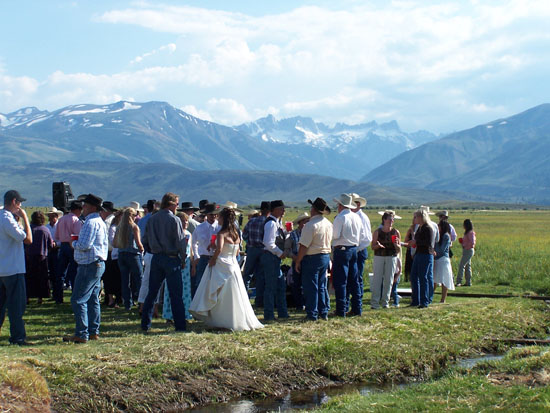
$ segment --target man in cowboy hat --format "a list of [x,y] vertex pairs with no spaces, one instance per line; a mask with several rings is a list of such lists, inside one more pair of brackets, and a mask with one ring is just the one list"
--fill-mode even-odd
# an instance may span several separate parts
[[191,270],[191,296],[194,297],[208,263],[215,251],[215,244],[212,240],[214,235],[216,235],[220,229],[217,219],[220,210],[215,203],[210,203],[205,205],[204,209],[199,212],[205,214],[206,218],[204,222],[197,226],[192,237],[192,245],[194,257]]
[[271,209],[269,201],[262,201],[260,206],[261,214],[249,220],[243,230],[243,238],[246,242],[246,259],[243,271],[243,280],[248,290],[252,276],[254,277],[256,290],[255,304],[256,308],[263,307],[263,303],[265,283],[264,271],[260,261],[264,250],[263,240],[264,230],[264,226],[267,218],[270,214]]
[[50,232],[53,240],[54,240],[54,244],[53,248],[49,250],[48,255],[48,267],[50,286],[53,288],[55,282],[57,271],[58,252],[60,246],[60,242],[57,236],[57,225],[60,217],[63,216],[63,212],[54,207],[53,207],[46,213],[49,222],[46,226]]
[[187,230],[192,234],[196,228],[200,223],[196,220],[194,218],[195,213],[199,210],[199,208],[193,206],[193,202],[189,201],[186,201],[181,203],[181,208],[177,211],[183,212],[187,214],[189,218],[188,221],[188,226]]
[[453,225],[448,222],[449,217],[449,213],[448,210],[441,210],[443,211],[438,211],[435,215],[439,217],[439,222],[446,221],[449,223],[450,231],[451,243],[455,241],[457,237],[457,234],[455,229]]
[[285,254],[292,259],[292,266],[291,277],[292,281],[291,285],[291,289],[296,309],[303,310],[304,306],[304,301],[302,289],[301,273],[296,270],[295,263],[298,254],[299,246],[299,242],[303,228],[310,218],[309,212],[304,212],[295,219],[293,221],[293,225],[297,228],[290,232],[288,237],[285,242]]
[[161,209],[150,218],[147,224],[143,241],[143,245],[146,251],[152,254],[149,283],[149,288],[143,304],[141,326],[143,332],[149,331],[154,309],[154,304],[162,284],[166,280],[169,292],[174,322],[175,331],[186,331],[185,309],[183,298],[183,282],[181,272],[182,264],[185,263],[187,242],[181,220],[175,215],[179,202],[179,196],[168,191],[163,197],[160,205]]
[[59,219],[56,230],[56,236],[60,243],[57,265],[57,270],[55,280],[53,287],[53,298],[57,304],[63,303],[63,291],[64,283],[73,286],[77,270],[77,264],[74,259],[74,251],[71,245],[73,235],[78,235],[84,222],[80,219],[82,212],[82,203],[79,201],[72,201],[69,207],[70,212]]
[[270,202],[271,210],[270,216],[266,219],[263,238],[264,252],[261,257],[261,263],[263,267],[265,278],[264,303],[264,321],[268,322],[274,320],[274,313],[275,301],[277,305],[278,318],[283,319],[288,318],[286,299],[286,283],[280,268],[281,264],[281,260],[285,258],[284,247],[286,234],[282,226],[281,219],[284,215],[285,211],[285,206],[282,200],[276,200]]
[[71,302],[76,324],[74,336],[63,338],[65,342],[84,343],[89,340],[95,340],[99,339],[100,315],[100,303],[99,296],[101,288],[101,278],[105,269],[105,262],[108,256],[108,237],[107,228],[99,213],[103,210],[102,199],[93,194],[88,194],[83,201],[82,215],[86,218],[77,239],[71,243],[74,250],[74,258],[78,266],[71,298]]
[[[32,233],[26,212],[21,207],[21,203],[26,201],[17,190],[9,190],[4,195],[4,208],[0,210],[0,329],[4,321],[5,313],[7,309],[10,323],[10,344],[27,345],[25,326],[23,319],[27,300],[26,292],[25,275],[26,270],[25,261],[24,244],[28,245],[32,244]],[[23,229],[14,218],[19,217],[22,221]]]
[[361,209],[366,206],[367,202],[365,198],[359,196],[358,194],[352,193],[353,202],[356,204],[356,208],[351,209],[360,217],[362,224],[362,228],[361,237],[357,253],[357,274],[360,285],[360,290],[361,295],[358,299],[362,300],[364,288],[363,287],[363,275],[365,262],[368,257],[368,247],[371,243],[372,237],[371,223],[368,217]]
[[102,204],[103,211],[100,211],[100,215],[103,220],[108,229],[114,217],[114,213],[118,211],[119,210],[114,207],[114,203],[110,201],[104,201]]
[[303,292],[305,299],[306,319],[314,321],[319,318],[327,320],[330,307],[330,302],[327,287],[327,273],[330,261],[331,244],[333,233],[333,224],[324,216],[330,214],[330,209],[324,199],[316,197],[315,201],[307,200],[311,205],[310,211],[311,217],[303,228],[299,242],[299,249],[296,261],[296,268],[302,275]]
[[358,215],[350,210],[356,208],[353,198],[350,194],[341,194],[339,198],[334,200],[338,205],[338,214],[335,218],[333,224],[333,237],[332,241],[333,251],[333,285],[335,290],[336,302],[336,310],[335,315],[345,317],[349,307],[348,298],[351,294],[351,312],[359,317],[362,313],[362,303],[360,298],[362,294],[357,272],[357,248],[361,240],[362,226],[362,222]]

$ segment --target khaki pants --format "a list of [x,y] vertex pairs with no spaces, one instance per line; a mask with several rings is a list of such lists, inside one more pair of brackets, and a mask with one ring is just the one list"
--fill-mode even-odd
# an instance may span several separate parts
[[463,273],[465,273],[465,285],[471,285],[471,260],[475,253],[475,249],[463,249],[463,253],[458,267],[457,284],[462,284]]

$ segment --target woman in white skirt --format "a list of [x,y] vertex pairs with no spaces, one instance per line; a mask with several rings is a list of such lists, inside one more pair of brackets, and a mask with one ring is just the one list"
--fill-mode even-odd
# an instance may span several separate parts
[[446,221],[440,221],[439,225],[440,239],[435,245],[435,250],[436,254],[434,262],[434,268],[433,272],[434,276],[434,291],[439,284],[442,288],[441,303],[445,303],[448,291],[449,290],[455,290],[453,279],[452,269],[449,254],[449,250],[451,243],[450,224]]

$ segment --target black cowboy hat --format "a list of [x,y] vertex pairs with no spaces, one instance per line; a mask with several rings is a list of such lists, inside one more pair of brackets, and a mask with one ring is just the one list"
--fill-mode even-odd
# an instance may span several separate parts
[[102,207],[103,199],[91,193],[86,195],[86,197],[81,201],[84,203],[97,207],[99,211],[104,210],[103,205]]
[[207,199],[204,199],[199,201],[199,208],[200,210],[204,209],[207,204],[211,204],[210,203]]
[[270,202],[270,208],[272,212],[275,208],[281,207],[285,207],[285,206],[282,200],[275,200]]
[[271,208],[271,204],[270,201],[262,201],[261,204],[260,209],[263,210],[268,210],[268,212]]
[[209,203],[205,205],[204,209],[200,210],[200,213],[203,214],[207,215],[210,214],[217,214],[221,211],[215,203]]
[[312,202],[309,198],[308,203],[312,205],[319,213],[323,214],[328,213],[329,215],[331,211],[325,200],[319,197]]
[[115,208],[113,202],[109,201],[104,201],[102,204],[102,206],[105,211],[113,213],[118,211],[119,210]]
[[82,209],[82,202],[80,201],[73,201],[70,203],[69,210],[72,211],[78,209]]
[[183,211],[190,210],[197,211],[201,208],[193,206],[193,202],[182,202],[181,204],[181,208],[177,210],[179,211]]

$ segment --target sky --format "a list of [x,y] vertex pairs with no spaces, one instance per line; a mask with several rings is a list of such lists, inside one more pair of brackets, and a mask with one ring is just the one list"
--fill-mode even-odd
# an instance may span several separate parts
[[0,17],[0,113],[6,114],[23,107],[32,106],[51,111],[70,105],[83,103],[104,104],[120,101],[165,101],[197,117],[227,125],[237,125],[271,114],[280,119],[295,116],[308,116],[325,124],[397,121],[404,131],[428,130],[435,133],[448,133],[509,116],[550,101],[550,29],[550,0],[456,1],[332,1],[240,0],[125,1],[4,0]]

